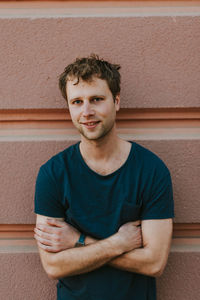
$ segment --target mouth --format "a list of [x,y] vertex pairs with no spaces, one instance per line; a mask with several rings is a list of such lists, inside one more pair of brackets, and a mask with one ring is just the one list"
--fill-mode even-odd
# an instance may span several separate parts
[[80,123],[83,125],[87,128],[90,129],[94,128],[101,122],[99,121],[92,121],[88,122]]

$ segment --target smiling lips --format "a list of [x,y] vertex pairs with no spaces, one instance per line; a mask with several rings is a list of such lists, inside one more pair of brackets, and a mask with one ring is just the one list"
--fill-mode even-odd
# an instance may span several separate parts
[[86,127],[86,128],[91,129],[96,127],[100,121],[89,121],[91,122],[88,122],[80,123]]

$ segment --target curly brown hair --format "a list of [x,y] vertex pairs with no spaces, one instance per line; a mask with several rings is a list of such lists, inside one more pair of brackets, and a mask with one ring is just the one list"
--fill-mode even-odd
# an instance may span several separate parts
[[61,91],[63,97],[67,100],[66,87],[66,82],[72,78],[77,78],[77,82],[74,85],[79,83],[80,78],[85,81],[92,81],[93,77],[95,76],[106,81],[113,96],[114,102],[116,95],[120,93],[120,81],[121,77],[119,71],[120,65],[116,64],[112,64],[104,60],[99,58],[99,56],[95,54],[91,54],[90,56],[82,58],[77,58],[73,63],[68,65],[64,70],[64,72],[60,75],[59,80],[59,87]]

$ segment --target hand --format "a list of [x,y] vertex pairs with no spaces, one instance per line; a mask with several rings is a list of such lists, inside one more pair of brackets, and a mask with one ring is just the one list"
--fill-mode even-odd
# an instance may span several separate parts
[[43,249],[49,252],[59,252],[66,249],[73,248],[80,235],[80,232],[72,226],[67,223],[66,222],[54,219],[49,218],[46,220],[47,224],[37,224],[35,229],[34,230],[35,234],[34,236],[37,241],[38,246]]
[[140,221],[137,221],[133,222],[129,222],[121,226],[118,231],[116,235],[116,236],[118,239],[119,244],[122,248],[124,252],[128,252],[134,249],[142,247],[142,242],[141,225],[140,227],[141,222]]

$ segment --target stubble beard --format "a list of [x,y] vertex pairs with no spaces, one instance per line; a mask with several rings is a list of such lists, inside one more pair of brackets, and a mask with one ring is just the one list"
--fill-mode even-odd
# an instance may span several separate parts
[[106,126],[102,124],[101,130],[98,133],[97,132],[95,137],[95,131],[91,136],[91,133],[87,132],[87,128],[85,131],[83,127],[82,129],[82,126],[76,126],[76,127],[81,135],[85,137],[86,139],[91,141],[93,140],[95,141],[100,140],[109,134],[111,130],[112,130],[114,126],[114,122],[113,122],[109,125],[111,126],[106,127]]

